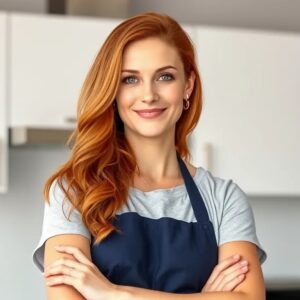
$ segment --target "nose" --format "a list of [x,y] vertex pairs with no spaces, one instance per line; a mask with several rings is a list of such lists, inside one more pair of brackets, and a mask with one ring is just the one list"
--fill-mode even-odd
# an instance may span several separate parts
[[145,83],[144,86],[142,97],[142,102],[146,103],[150,103],[158,100],[159,98],[158,94],[155,87],[152,82],[148,82],[150,83]]

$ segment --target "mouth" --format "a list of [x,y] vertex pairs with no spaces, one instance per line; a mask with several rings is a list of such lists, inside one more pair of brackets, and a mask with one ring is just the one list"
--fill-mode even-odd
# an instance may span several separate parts
[[161,109],[152,109],[144,110],[140,110],[134,111],[141,117],[147,119],[151,119],[156,118],[163,114],[163,112],[167,109],[165,108]]

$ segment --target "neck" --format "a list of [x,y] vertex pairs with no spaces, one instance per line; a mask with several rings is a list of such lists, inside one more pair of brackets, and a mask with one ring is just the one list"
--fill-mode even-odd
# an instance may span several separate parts
[[165,137],[161,138],[158,137],[154,138],[146,138],[139,136],[138,137],[130,135],[126,137],[132,148],[137,161],[138,168],[136,176],[140,178],[145,178],[150,181],[154,183],[172,179],[177,179],[181,178],[181,175],[176,154],[176,149],[174,141],[174,137],[170,134],[168,138]]

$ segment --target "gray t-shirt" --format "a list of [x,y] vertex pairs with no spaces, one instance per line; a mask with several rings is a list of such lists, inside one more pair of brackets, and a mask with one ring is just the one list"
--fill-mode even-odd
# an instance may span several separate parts
[[[253,212],[246,195],[240,187],[230,179],[224,179],[214,176],[208,171],[201,167],[198,167],[193,178],[200,192],[208,212],[209,218],[213,225],[218,246],[231,241],[248,241],[256,244],[258,256],[261,264],[265,261],[267,257],[266,253],[260,244],[256,234],[255,222]],[[154,219],[158,219],[164,217],[168,217],[187,222],[197,222],[190,201],[185,185],[183,184],[167,189],[158,189],[147,192],[144,192],[136,188],[130,187],[128,200],[119,210],[117,214],[122,214],[128,212],[135,212],[144,217]],[[51,187],[50,192],[50,206],[45,202],[42,234],[39,242],[33,253],[33,261],[38,268],[43,272],[44,251],[45,243],[47,239],[53,236],[61,234],[80,234],[86,237],[91,241],[91,234],[81,221],[81,215],[77,210],[73,210],[70,216],[70,221],[65,218],[69,216],[70,203],[67,200],[63,201],[65,197],[59,186],[54,183]]]

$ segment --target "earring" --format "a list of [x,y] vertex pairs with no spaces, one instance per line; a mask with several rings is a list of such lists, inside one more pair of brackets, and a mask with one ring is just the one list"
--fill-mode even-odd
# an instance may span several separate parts
[[184,100],[184,105],[183,106],[184,110],[187,110],[189,108],[190,104],[189,99],[188,101],[189,96],[187,93],[187,98],[182,100]]

